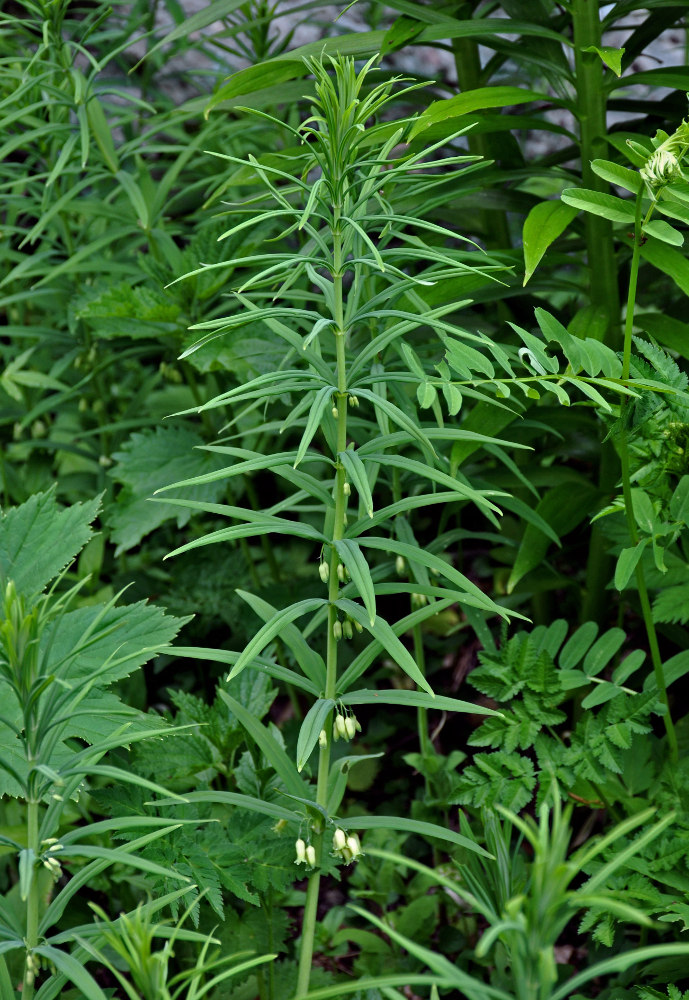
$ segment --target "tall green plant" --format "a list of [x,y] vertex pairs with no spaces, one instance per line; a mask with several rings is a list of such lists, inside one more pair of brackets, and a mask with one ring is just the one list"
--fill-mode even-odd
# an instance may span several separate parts
[[[136,855],[144,845],[176,828],[178,824],[140,816],[75,825],[68,814],[92,781],[112,780],[168,795],[162,787],[103,760],[109,751],[152,736],[159,737],[168,728],[126,705],[109,689],[168,645],[182,623],[145,604],[117,607],[115,602],[79,606],[78,596],[85,579],[67,586],[67,568],[91,535],[90,524],[98,512],[99,501],[59,509],[53,492],[35,495],[24,505],[6,510],[0,518],[0,685],[3,707],[0,723],[0,758],[3,798],[14,798],[23,805],[24,832],[0,837],[2,844],[16,852],[18,889],[0,902],[0,981],[3,997],[14,997],[10,968],[17,975],[16,956],[22,958],[22,997],[46,999],[57,995],[61,986],[70,981],[92,1000],[104,1000],[104,994],[85,967],[86,955],[74,947],[77,934],[54,929],[72,899],[99,874],[120,862],[140,871],[184,879]],[[101,841],[118,828],[141,832],[136,839],[113,848]],[[83,865],[69,881],[59,884],[64,860]],[[44,979],[41,967],[57,970]]]

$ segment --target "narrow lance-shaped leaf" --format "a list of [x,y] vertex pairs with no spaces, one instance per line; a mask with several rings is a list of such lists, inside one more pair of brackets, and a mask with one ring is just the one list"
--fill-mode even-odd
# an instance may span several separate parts
[[297,603],[277,613],[261,628],[243,650],[227,678],[231,679],[241,672],[245,667],[249,665],[253,657],[261,652],[281,631],[285,626],[291,624],[298,618],[325,605],[327,601],[321,598],[311,598]]
[[303,721],[299,734],[297,745],[297,769],[300,773],[308,761],[317,742],[321,731],[324,727],[326,719],[336,704],[333,699],[318,699],[311,707]]
[[347,479],[355,486],[369,516],[373,518],[373,502],[372,495],[365,466],[357,452],[351,449],[338,453],[338,460],[343,466]]
[[358,544],[350,539],[342,539],[333,541],[334,546],[341,561],[349,572],[352,582],[359,592],[369,616],[369,625],[374,626],[376,615],[376,607],[374,586],[369,566]]
[[219,694],[247,732],[255,741],[270,764],[284,783],[285,787],[292,795],[300,797],[305,796],[307,787],[298,774],[293,762],[282,747],[256,717],[224,690],[220,687]]
[[295,469],[304,457],[309,445],[320,425],[323,413],[331,398],[336,389],[332,386],[323,386],[317,393],[311,406],[307,420],[305,429],[300,442],[294,464]]
[[334,603],[341,610],[368,630],[382,645],[385,650],[415,683],[433,696],[433,691],[417,665],[413,657],[395,634],[387,621],[378,616],[372,626],[364,609],[354,602],[347,599],[340,599]]

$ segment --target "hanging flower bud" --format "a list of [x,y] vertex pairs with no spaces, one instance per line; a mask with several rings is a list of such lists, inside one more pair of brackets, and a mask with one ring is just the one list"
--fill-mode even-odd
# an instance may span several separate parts
[[346,835],[345,831],[338,827],[334,832],[333,837],[333,851],[336,853],[340,853],[346,844]]
[[351,494],[351,487],[349,482],[345,482],[343,487],[343,491],[345,496],[350,496]]
[[319,734],[318,742],[320,747],[323,748],[327,747],[327,734],[325,729],[322,729]]
[[352,639],[353,633],[352,623],[350,619],[346,619],[343,624],[343,632],[345,639]]
[[339,641],[342,637],[343,632],[342,631],[342,624],[337,619],[333,625],[333,636],[336,641]]
[[339,582],[344,583],[345,581],[345,566],[341,563],[337,563],[337,575]]
[[354,395],[350,395],[349,399],[350,405],[354,408],[358,407],[359,406],[359,402],[358,397]]
[[338,713],[335,720],[335,724],[338,730],[338,734],[341,739],[348,740],[346,725],[346,717],[343,715]]
[[333,418],[337,419],[339,416],[339,412],[337,406],[333,406],[332,409],[332,414]]
[[306,864],[312,868],[316,866],[316,854],[314,845],[309,845],[306,849]]
[[397,555],[395,563],[395,567],[397,574],[401,577],[405,575],[406,563],[404,557]]
[[355,736],[357,731],[361,732],[361,727],[356,717],[352,715],[347,717],[345,721],[346,737],[350,742]]
[[329,580],[329,567],[327,562],[323,561],[319,563],[318,571],[321,581],[325,584],[327,584]]
[[351,854],[352,860],[355,860],[362,855],[362,848],[358,837],[355,833],[346,838],[346,847]]
[[300,837],[295,843],[296,859],[294,863],[299,864],[306,863],[306,845],[305,841]]
[[360,634],[364,631],[363,625],[361,625],[361,623],[356,620],[354,620],[354,626],[357,632]]
[[411,596],[411,602],[413,607],[419,608],[424,606],[428,603],[428,599],[425,595],[417,593],[413,593]]

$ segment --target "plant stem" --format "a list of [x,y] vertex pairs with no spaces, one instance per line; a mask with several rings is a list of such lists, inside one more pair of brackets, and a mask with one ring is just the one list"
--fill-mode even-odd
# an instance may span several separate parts
[[[642,614],[646,630],[658,691],[666,709],[663,718],[672,760],[678,760],[678,747],[677,738],[671,715],[661,656],[641,559],[636,564],[635,574]],[[630,272],[625,322],[622,379],[628,379],[630,369],[632,336],[642,234],[641,216],[643,189],[641,187],[636,200],[634,245]],[[622,483],[626,518],[632,544],[637,546],[639,539],[633,507],[627,430],[625,417],[630,404],[625,400],[621,405],[621,420],[622,428],[619,438],[618,447],[622,470]]]
[[[580,139],[582,178],[585,187],[602,192],[608,192],[608,183],[593,172],[590,161],[607,154],[606,127],[606,91],[603,85],[603,67],[597,51],[583,51],[592,46],[600,47],[602,43],[599,4],[593,0],[572,0],[571,8],[573,23],[575,62],[576,108],[580,126]],[[603,339],[612,348],[618,347],[620,302],[611,222],[591,213],[586,213],[585,222],[587,257],[590,273],[590,300],[592,306],[602,309],[608,317]]]
[[[420,751],[422,756],[426,758],[431,756],[433,752],[433,746],[429,736],[427,710],[420,706],[417,710],[417,721]],[[421,673],[425,676],[425,657],[423,639],[421,627],[418,623],[413,628],[414,659]],[[427,776],[425,780],[427,792],[429,784]]]
[[[576,108],[580,126],[580,143],[583,187],[606,193],[608,184],[592,171],[591,160],[606,155],[606,95],[602,79],[602,63],[596,51],[583,51],[590,46],[601,47],[602,39],[599,4],[593,0],[572,0],[572,12],[575,58]],[[587,212],[584,219],[591,306],[603,310],[607,318],[602,340],[614,349],[619,345],[620,301],[611,222]],[[606,585],[611,575],[612,560],[605,546],[600,526],[594,524],[590,536],[584,601],[582,607],[582,620],[602,620]],[[617,478],[617,462],[612,449],[603,445],[599,462],[598,482],[603,493],[611,490]]]
[[[452,49],[457,76],[459,91],[475,90],[481,86],[481,68],[477,41],[469,37],[453,39]],[[511,249],[511,242],[506,212],[502,210],[489,210],[483,207],[480,211],[481,225],[487,247]],[[470,130],[467,136],[467,141],[469,152],[484,159],[496,159],[496,137],[498,145],[501,140],[496,136],[477,134]],[[469,19],[471,15],[469,10],[464,11],[460,10],[456,16]]]
[[[33,955],[33,951],[38,944],[39,904],[39,889],[37,872],[34,868],[32,872],[31,882],[27,898],[26,919],[26,956]],[[27,804],[27,849],[34,852],[34,859],[39,855],[39,829],[38,814],[39,806],[37,801],[29,800]],[[22,995],[23,1000],[32,1000],[34,993],[34,987],[33,976],[27,975],[28,971],[27,967],[23,984]]]
[[[347,398],[343,296],[342,243],[339,227],[339,214],[336,208],[333,232],[333,315],[335,325],[337,391],[333,398],[337,400],[337,432],[336,455],[347,449]],[[309,877],[304,914],[297,986],[297,996],[308,993],[313,953],[321,870],[317,867]],[[337,687],[337,641],[333,632],[338,612],[335,603],[339,597],[339,582],[337,572],[339,557],[333,544],[330,554],[330,570],[328,592],[329,601],[326,661],[326,683],[324,697],[335,699]],[[325,723],[326,741],[319,751],[316,803],[324,808],[327,807],[332,734],[332,711]],[[345,471],[338,461],[334,488],[335,512],[332,524],[332,542],[340,540],[344,534],[347,500],[345,493]],[[314,840],[317,864],[321,862],[323,834],[317,831]]]

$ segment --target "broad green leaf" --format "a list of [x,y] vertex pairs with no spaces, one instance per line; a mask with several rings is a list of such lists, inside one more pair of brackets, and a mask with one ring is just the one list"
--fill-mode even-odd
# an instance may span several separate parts
[[372,625],[367,613],[357,604],[350,600],[342,598],[334,603],[341,610],[351,618],[358,622],[365,628],[380,642],[387,653],[408,675],[417,685],[433,696],[433,691],[417,665],[413,657],[395,634],[389,624],[382,617],[378,616]]
[[267,645],[298,618],[327,604],[327,600],[320,598],[312,598],[298,602],[283,610],[278,612],[264,624],[249,642],[240,655],[228,676],[232,678],[252,662],[254,656],[260,654]]
[[689,295],[689,261],[684,254],[663,242],[654,240],[649,240],[641,246],[640,251],[642,258],[670,277],[685,295]]
[[302,723],[297,743],[297,769],[300,773],[308,761],[319,739],[320,732],[324,727],[325,723],[335,704],[334,699],[318,699],[312,705]]
[[129,72],[135,72],[138,67],[144,60],[149,58],[159,49],[180,39],[188,40],[192,33],[203,30],[216,22],[228,17],[243,6],[244,0],[212,0],[214,1],[192,15],[186,16],[169,32],[147,51]]
[[375,592],[370,568],[357,542],[351,539],[334,540],[333,544],[340,559],[348,571],[369,615],[369,623],[371,627],[375,624],[376,610]]
[[415,39],[424,28],[422,21],[402,15],[395,20],[385,34],[381,47],[381,56],[384,56],[403,47]]
[[595,641],[586,654],[583,663],[583,669],[588,677],[597,676],[617,653],[625,641],[626,635],[622,629],[612,628],[605,632]]
[[682,476],[673,493],[670,503],[670,513],[673,519],[689,526],[689,475]]
[[[594,505],[599,493],[590,483],[582,480],[561,483],[546,492],[535,508],[536,513],[547,522],[558,537],[566,534],[571,531],[587,517],[587,513]],[[507,590],[510,594],[522,578],[541,564],[552,542],[545,534],[532,524],[527,524],[508,581]]]
[[645,537],[639,541],[634,547],[623,549],[618,558],[615,571],[614,582],[615,588],[619,591],[623,591],[626,587],[650,539]]
[[240,703],[220,687],[218,694],[222,698],[257,745],[277,774],[282,780],[288,792],[297,797],[306,797],[308,787],[300,777],[294,764],[283,748],[260,721]]
[[523,243],[525,270],[523,285],[526,285],[549,246],[562,234],[577,213],[577,209],[558,200],[552,200],[535,205],[530,211],[524,222],[522,239]]
[[57,505],[54,488],[45,493],[36,493],[20,506],[0,511],[0,582],[3,592],[8,580],[13,579],[18,592],[27,597],[35,597],[64,569],[69,565],[92,535],[91,524],[100,508],[100,498],[64,508]]
[[683,245],[684,237],[682,233],[666,222],[662,220],[653,220],[642,226],[642,231],[645,235],[649,235],[666,243],[675,246],[679,246]]
[[622,67],[621,62],[625,51],[625,47],[619,48],[608,46],[589,45],[582,48],[582,52],[592,52],[597,53],[603,63],[614,72],[615,76],[620,77],[622,72]]
[[[113,456],[115,463],[109,474],[124,487],[118,491],[116,502],[107,508],[106,517],[118,555],[138,545],[143,537],[169,519],[176,518],[177,528],[183,528],[191,519],[191,509],[159,502],[151,503],[147,501],[158,490],[174,483],[191,480],[185,488],[184,499],[213,502],[220,499],[226,488],[221,480],[223,463],[222,458],[199,448],[204,444],[203,439],[189,428],[166,426],[133,434]],[[217,481],[205,476],[218,476]]]
[[559,657],[559,667],[564,670],[573,669],[580,663],[598,633],[598,626],[593,620],[585,623],[576,630],[564,646]]
[[596,159],[591,162],[591,169],[599,176],[610,183],[623,188],[635,194],[641,189],[643,182],[641,177],[638,171],[630,169],[612,161],[601,159]]
[[387,690],[371,690],[361,689],[341,696],[342,703],[346,705],[355,705],[366,704],[370,705],[383,704],[411,707],[421,707],[441,711],[463,712],[501,716],[500,712],[468,702],[438,695],[432,696],[424,692],[391,689]]
[[578,210],[583,210],[611,221],[629,224],[634,224],[635,218],[635,212],[634,203],[615,196],[592,190],[580,188],[570,188],[563,191],[561,195],[562,201]]
[[491,86],[465,91],[451,98],[434,102],[416,119],[409,133],[409,141],[431,126],[453,118],[457,118],[474,111],[490,108],[504,107],[552,99],[541,93],[520,88],[507,86]]
[[[663,673],[666,687],[683,677],[689,672],[689,650],[683,650],[663,663]],[[644,691],[655,691],[658,687],[657,681],[654,672],[650,672],[647,676],[644,682]]]

